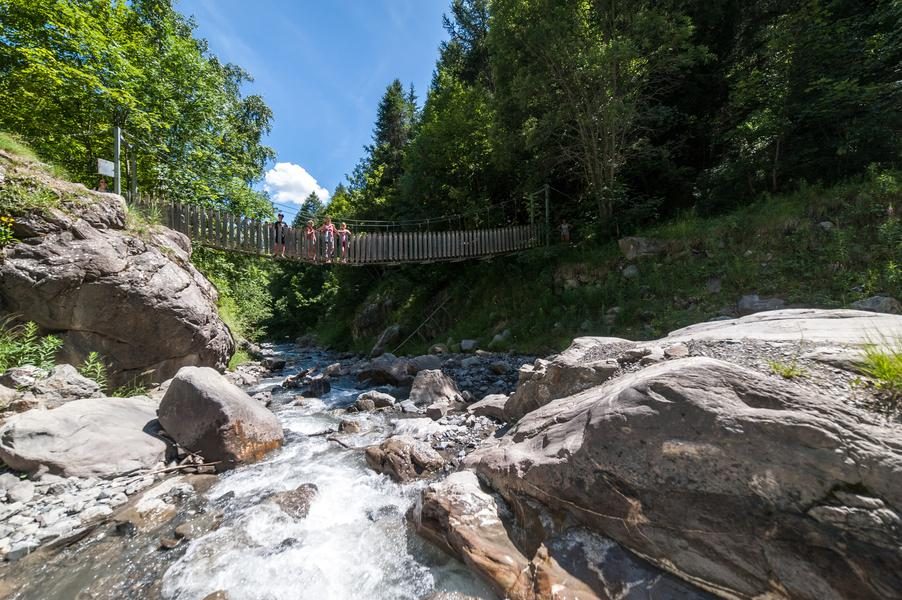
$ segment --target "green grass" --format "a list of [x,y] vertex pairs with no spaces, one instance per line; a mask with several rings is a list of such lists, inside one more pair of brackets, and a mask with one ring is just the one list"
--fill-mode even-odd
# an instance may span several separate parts
[[772,372],[786,379],[793,379],[807,376],[807,371],[796,363],[794,360],[788,363],[777,361],[768,361],[768,365]]
[[885,341],[879,344],[868,344],[864,350],[864,363],[860,371],[872,380],[876,388],[887,393],[893,398],[897,399],[902,398],[902,338],[893,342]]
[[230,359],[228,366],[228,370],[233,371],[241,365],[246,364],[252,362],[253,358],[245,351],[241,349],[237,349]]
[[49,174],[60,179],[71,180],[69,173],[60,166],[43,162],[36,152],[30,146],[17,136],[6,132],[0,131],[0,150],[4,151],[15,156],[20,161],[28,163],[33,167],[36,167]]

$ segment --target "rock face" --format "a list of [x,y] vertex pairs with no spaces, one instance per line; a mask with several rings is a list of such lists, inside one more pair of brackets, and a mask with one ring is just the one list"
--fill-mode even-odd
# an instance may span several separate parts
[[387,475],[397,482],[404,482],[433,474],[444,466],[444,459],[427,443],[405,436],[392,436],[380,444],[368,447],[365,452],[365,458],[369,467],[376,471]]
[[55,475],[109,478],[152,467],[165,459],[168,444],[155,434],[160,430],[156,418],[156,403],[147,397],[129,398],[97,398],[71,401],[53,410],[32,410],[10,417],[0,429],[0,458],[13,469],[34,473],[43,464]]
[[190,243],[186,237],[165,228],[143,239],[124,231],[126,207],[121,197],[110,194],[85,192],[78,205],[69,205],[66,210],[50,210],[45,216],[33,215],[17,217],[15,235],[22,242],[6,248],[6,259],[0,265],[0,298],[5,310],[60,334],[64,342],[62,360],[79,365],[92,349],[111,363],[111,384],[124,384],[151,370],[153,382],[168,379],[183,365],[203,365],[224,369],[235,347],[229,331],[216,314],[216,289],[189,263]]
[[465,460],[513,505],[517,514],[528,514],[530,504],[540,504],[614,540],[661,567],[723,597],[816,599],[829,598],[887,598],[902,590],[902,447],[898,432],[872,416],[831,398],[732,364],[706,358],[688,358],[655,365],[569,397],[558,399],[527,415],[495,445],[477,450]]
[[166,432],[183,448],[200,454],[208,462],[220,462],[216,470],[232,468],[238,464],[259,460],[268,452],[281,446],[283,439],[282,427],[275,416],[214,370],[203,367],[183,367],[173,379],[160,404],[158,412],[160,422]]
[[472,404],[467,407],[467,412],[476,415],[477,417],[482,416],[488,417],[500,421],[505,421],[504,408],[508,400],[508,396],[503,394],[493,394],[487,396],[481,400]]
[[525,365],[520,369],[517,389],[509,399],[504,410],[506,420],[515,420],[555,399],[570,395],[600,384],[610,378],[619,368],[618,362],[610,359],[593,360],[589,354],[597,345],[605,343],[632,344],[625,340],[614,338],[577,338],[568,349],[550,361],[539,359],[532,365]]
[[373,347],[370,356],[379,356],[388,351],[390,347],[400,341],[401,335],[401,329],[400,325],[394,324],[386,328],[379,337]]
[[494,498],[480,489],[476,476],[470,471],[460,471],[450,475],[440,483],[433,484],[425,490],[420,504],[414,514],[414,521],[418,533],[453,555],[458,557],[490,584],[500,597],[512,600],[586,600],[600,598],[590,588],[561,569],[544,547],[540,547],[531,561],[512,542],[502,521]]
[[871,312],[894,314],[902,314],[902,303],[890,296],[874,296],[869,298],[854,302],[849,306],[853,309]]

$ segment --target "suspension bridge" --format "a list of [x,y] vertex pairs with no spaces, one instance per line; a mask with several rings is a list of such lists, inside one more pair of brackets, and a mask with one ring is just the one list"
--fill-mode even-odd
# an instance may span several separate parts
[[[283,226],[280,233],[273,223],[239,217],[228,212],[195,205],[153,202],[135,198],[134,203],[157,214],[164,225],[186,235],[195,243],[222,250],[260,255],[278,256],[290,260],[320,264],[375,265],[422,264],[483,259],[519,252],[545,245],[550,239],[546,212],[546,223],[434,231],[389,231],[390,226],[403,226],[403,222],[381,222],[385,231],[351,231],[344,244],[337,235],[332,246],[327,246],[323,235],[318,230],[313,240],[304,235],[303,229]],[[279,235],[284,239],[284,255],[281,241]]]

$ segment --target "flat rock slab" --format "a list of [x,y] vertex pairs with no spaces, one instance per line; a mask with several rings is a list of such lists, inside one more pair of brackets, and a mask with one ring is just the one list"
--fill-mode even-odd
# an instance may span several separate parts
[[878,343],[884,340],[893,340],[902,337],[902,316],[849,310],[788,309],[759,313],[735,319],[695,324],[672,332],[660,342],[670,344],[695,340],[733,340],[750,339],[775,342],[789,342],[803,340],[814,342],[827,342],[839,345],[859,345],[871,342]]
[[155,435],[160,430],[156,415],[157,403],[146,397],[129,398],[95,398],[72,401],[52,410],[32,410],[10,417],[0,429],[0,458],[13,469],[32,473],[44,464],[54,475],[110,478],[149,468],[165,459],[168,443]]

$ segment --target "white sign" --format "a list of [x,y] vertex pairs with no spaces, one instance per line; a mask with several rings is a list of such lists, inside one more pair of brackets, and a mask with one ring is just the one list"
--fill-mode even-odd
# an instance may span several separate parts
[[113,177],[115,176],[115,167],[114,162],[103,159],[97,158],[97,170],[98,174]]

